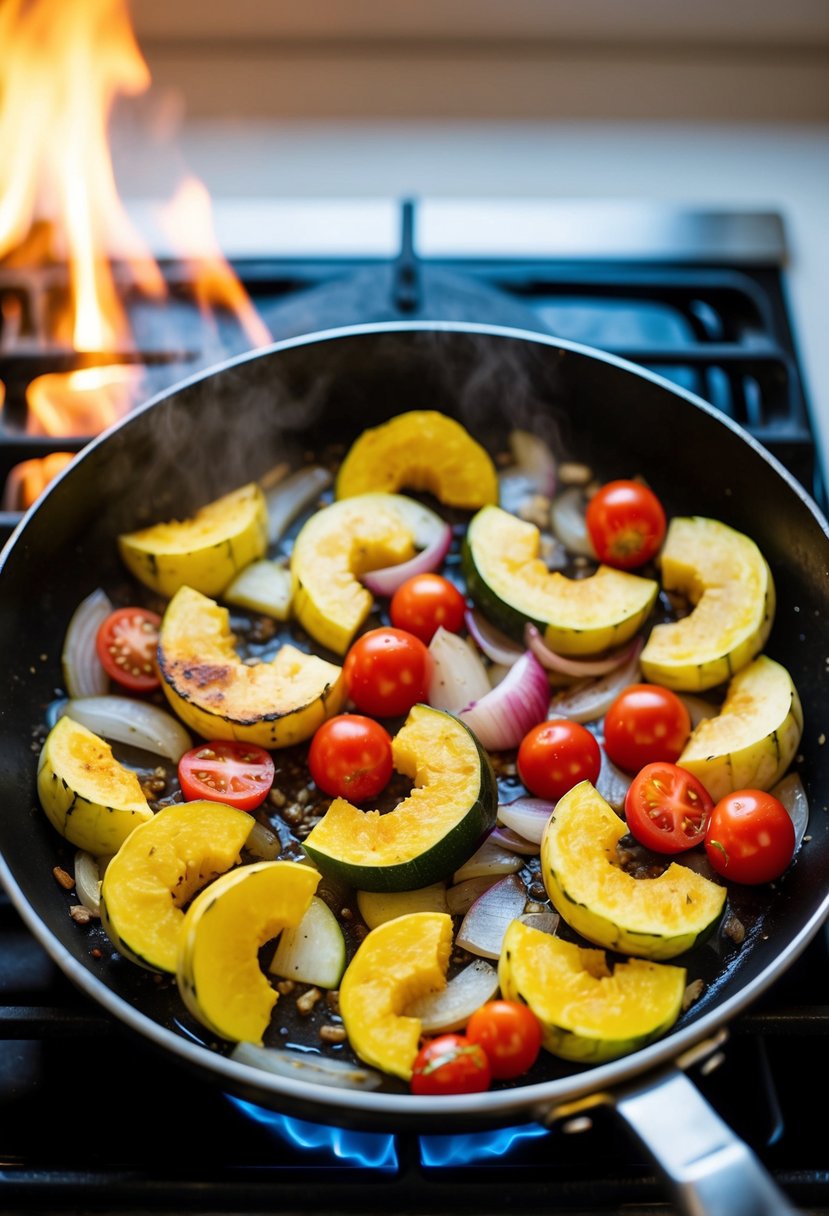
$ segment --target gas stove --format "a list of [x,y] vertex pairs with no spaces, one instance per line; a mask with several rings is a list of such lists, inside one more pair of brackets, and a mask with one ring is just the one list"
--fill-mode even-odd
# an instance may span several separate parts
[[[709,213],[604,205],[329,200],[324,202],[228,203],[216,211],[221,244],[273,340],[366,321],[409,319],[482,321],[548,333],[621,356],[691,390],[747,429],[826,507],[823,471],[787,303],[785,232],[775,213]],[[663,1182],[611,1113],[597,1112],[586,1121],[451,1138],[354,1134],[275,1116],[179,1074],[73,989],[3,899],[0,906],[0,1203],[5,1211],[396,1212],[551,1210],[571,1213],[670,1211]],[[825,1140],[800,1093],[805,1067],[816,1090],[829,1084],[829,943],[822,932],[762,1001],[732,1024],[724,1049],[693,1076],[714,1108],[756,1152],[795,1205],[813,1212],[829,1211]],[[44,347],[36,327],[60,276],[29,278],[0,265],[0,302],[15,301],[0,313],[0,378],[7,396],[0,436],[0,484],[20,460],[81,449],[92,436],[49,437],[27,433],[25,387],[33,376],[82,364],[73,355]],[[145,397],[250,346],[235,321],[205,334],[180,266],[158,250],[174,303],[162,327],[136,305],[137,349],[129,358],[141,371]],[[8,537],[23,514],[9,497],[0,524]],[[10,340],[8,316],[25,318],[17,341]],[[134,208],[151,224],[151,207]]]

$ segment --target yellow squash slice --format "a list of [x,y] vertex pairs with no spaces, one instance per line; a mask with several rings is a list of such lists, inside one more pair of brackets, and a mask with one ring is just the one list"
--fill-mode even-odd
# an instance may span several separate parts
[[502,997],[526,1003],[542,1025],[542,1045],[555,1056],[580,1063],[598,1064],[633,1052],[662,1036],[672,1027],[681,1010],[687,975],[684,967],[638,959],[616,962],[611,971],[604,950],[581,947],[515,921],[507,928],[498,967],[498,976]]
[[446,913],[416,912],[385,922],[369,932],[346,969],[340,987],[339,1006],[349,1041],[357,1054],[365,1063],[408,1081],[419,1048],[421,1021],[402,1012],[418,997],[445,987],[452,944],[452,918]]
[[346,697],[341,667],[287,644],[282,646],[271,661],[248,665],[237,655],[228,610],[192,588],[183,587],[173,596],[162,618],[158,652],[158,668],[164,693],[177,716],[205,739],[237,739],[271,749],[289,746],[309,738],[324,720],[340,710]]

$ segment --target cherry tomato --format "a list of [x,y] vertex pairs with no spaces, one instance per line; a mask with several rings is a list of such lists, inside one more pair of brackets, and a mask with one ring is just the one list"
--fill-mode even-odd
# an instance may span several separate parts
[[428,649],[421,640],[406,631],[391,627],[382,627],[367,632],[355,641],[345,657],[343,668],[348,693],[358,710],[380,718],[400,716],[407,713],[415,703],[426,701],[431,670],[431,657]]
[[182,792],[186,800],[204,799],[221,802],[247,811],[257,808],[268,795],[274,780],[275,768],[272,756],[263,747],[239,741],[212,741],[193,748],[183,754],[179,762],[178,773]]
[[391,736],[379,722],[362,715],[344,714],[333,717],[322,724],[314,734],[308,753],[309,770],[316,785],[327,794],[346,798],[352,803],[359,803],[378,794],[389,781],[393,769]]
[[796,839],[793,823],[783,804],[773,794],[757,789],[742,789],[723,796],[712,810],[705,835],[705,849],[713,868],[725,878],[741,884],[754,885],[769,882],[778,877],[786,870],[794,854]]
[[672,691],[659,685],[642,683],[632,685],[622,691],[607,711],[604,720],[604,748],[611,761],[625,771],[635,773],[645,765],[657,761],[676,762],[691,732],[690,714],[681,699]]
[[474,1012],[467,1023],[466,1037],[482,1046],[489,1060],[492,1076],[498,1079],[510,1079],[524,1074],[530,1069],[539,1055],[542,1039],[541,1024],[531,1010],[523,1002],[500,999],[496,999],[487,1002]]
[[482,1046],[459,1034],[448,1033],[429,1040],[423,1044],[414,1062],[411,1081],[411,1092],[420,1095],[443,1095],[482,1092],[489,1088],[492,1076],[490,1062]]
[[408,631],[428,645],[440,625],[452,633],[458,633],[465,622],[466,602],[463,595],[451,581],[436,573],[422,573],[407,579],[392,596],[389,612],[393,626]]
[[657,852],[674,853],[692,848],[702,841],[714,803],[704,786],[693,774],[671,762],[652,762],[642,768],[630,784],[625,800],[625,816],[628,828],[640,843]]
[[596,783],[601,765],[601,750],[595,737],[581,724],[565,719],[540,722],[530,730],[519,746],[517,757],[518,772],[522,782],[531,793],[541,798],[556,800],[583,779]]
[[159,615],[142,607],[122,607],[114,610],[104,619],[96,634],[96,650],[105,672],[123,688],[138,693],[151,692],[160,686],[156,665],[156,658],[161,620]]
[[653,557],[661,547],[666,531],[666,515],[660,500],[646,485],[634,480],[615,480],[605,484],[589,500],[586,511],[587,530],[597,555],[605,564],[622,569],[632,569],[642,565]]

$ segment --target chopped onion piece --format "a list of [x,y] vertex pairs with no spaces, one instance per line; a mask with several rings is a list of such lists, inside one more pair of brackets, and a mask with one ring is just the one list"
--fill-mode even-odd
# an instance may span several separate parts
[[241,1041],[231,1051],[230,1058],[238,1063],[286,1077],[292,1077],[303,1083],[314,1083],[341,1088],[361,1090],[375,1090],[383,1084],[382,1074],[370,1069],[353,1065],[349,1061],[284,1049],[267,1048]]
[[549,718],[564,717],[580,723],[596,721],[602,717],[621,691],[630,684],[637,682],[639,675],[639,658],[643,642],[638,638],[627,661],[608,675],[589,681],[582,681],[570,688],[554,695],[550,702],[548,713]]
[[464,915],[479,896],[496,882],[500,880],[498,874],[489,874],[474,878],[466,879],[449,888],[446,893],[447,910],[452,916],[459,915]]
[[524,912],[526,903],[526,892],[523,882],[514,874],[502,879],[491,887],[476,900],[464,917],[456,937],[457,946],[481,957],[493,959],[499,958],[505,932],[510,923]]
[[421,1022],[422,1034],[434,1034],[455,1031],[464,1027],[473,1013],[483,1004],[495,996],[499,987],[497,971],[490,963],[478,957],[456,975],[442,990],[423,995],[405,1007],[404,1016],[418,1018]]
[[264,490],[266,500],[268,521],[268,544],[273,545],[281,538],[290,525],[300,514],[314,503],[320,495],[332,483],[332,474],[326,469],[320,466],[309,466],[295,471],[282,480]]
[[632,776],[624,772],[609,759],[602,747],[601,752],[601,767],[596,783],[596,788],[600,794],[617,813],[622,810],[627,792],[632,780]]
[[551,524],[553,532],[572,554],[585,556],[596,560],[597,556],[587,530],[585,515],[587,499],[582,487],[574,485],[562,491],[553,501],[551,509]]
[[530,729],[546,717],[550,696],[549,682],[545,671],[532,653],[527,650],[515,663],[502,681],[485,695],[459,712],[458,717],[471,728],[483,746],[491,750],[503,750],[517,747]]
[[795,832],[795,853],[800,848],[808,827],[809,817],[809,802],[800,775],[796,773],[790,773],[775,785],[770,791],[785,807],[793,821]]
[[526,499],[537,494],[551,498],[555,491],[556,479],[556,462],[546,441],[533,433],[522,429],[514,429],[509,436],[509,445],[515,462],[499,473],[499,504],[505,511],[516,512]]
[[95,915],[100,915],[100,896],[101,874],[97,858],[83,850],[78,850],[75,855],[74,867],[75,891],[82,905]]
[[693,694],[683,693],[677,693],[678,697],[686,707],[689,713],[691,724],[691,729],[695,729],[700,722],[707,719],[719,715],[720,707],[705,698]]
[[498,821],[526,840],[540,845],[544,831],[555,806],[553,801],[527,797],[521,797],[509,803],[500,803],[497,814]]
[[70,621],[65,635],[62,654],[62,668],[65,687],[70,697],[87,697],[106,693],[109,688],[109,680],[97,655],[96,638],[100,626],[113,609],[112,601],[100,587],[86,597],[77,607]]
[[489,875],[499,876],[512,873],[520,869],[523,863],[515,853],[492,841],[491,833],[476,851],[454,874],[453,881],[456,885],[468,879],[483,877]]
[[560,925],[560,917],[557,912],[543,911],[538,912],[532,912],[524,913],[517,918],[523,923],[542,932],[554,935],[556,934]]
[[599,659],[579,659],[569,658],[553,651],[546,645],[538,628],[532,622],[528,622],[525,628],[525,643],[545,669],[576,677],[600,676],[616,670],[631,658],[637,647],[642,648],[638,638],[609,655]]
[[452,532],[450,525],[440,521],[440,527],[436,529],[426,546],[411,559],[393,566],[375,570],[361,576],[362,584],[376,596],[390,596],[408,579],[418,574],[434,572],[439,569],[451,546]]
[[258,821],[254,821],[246,842],[246,847],[251,854],[261,860],[273,860],[278,859],[282,851],[282,844],[279,836],[270,829]]
[[70,717],[101,737],[137,747],[162,756],[176,763],[193,744],[190,734],[172,714],[153,704],[114,694],[110,695],[70,698],[61,708],[58,715]]
[[517,643],[485,619],[478,609],[467,609],[465,617],[466,628],[483,654],[494,663],[507,667],[512,666],[522,655],[526,648]]
[[491,833],[489,838],[492,843],[512,852],[529,856],[539,855],[539,843],[528,840],[511,829],[504,827],[496,827]]
[[439,626],[429,644],[429,650],[432,657],[432,669],[428,692],[428,701],[432,707],[455,713],[489,693],[490,685],[487,670],[479,654],[461,637]]

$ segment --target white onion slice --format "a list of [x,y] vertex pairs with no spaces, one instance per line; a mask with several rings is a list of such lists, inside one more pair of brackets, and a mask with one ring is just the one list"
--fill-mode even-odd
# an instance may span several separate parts
[[282,851],[282,846],[279,836],[259,821],[254,821],[246,842],[246,847],[252,855],[261,860],[273,860],[278,859]]
[[808,828],[809,816],[809,802],[800,775],[796,773],[790,773],[775,785],[769,792],[781,801],[792,819],[795,830],[795,853],[799,849]]
[[506,667],[512,666],[521,656],[527,648],[516,642],[485,619],[478,609],[468,609],[465,616],[466,628],[483,654],[494,663]]
[[314,1083],[341,1088],[361,1090],[375,1090],[383,1084],[382,1074],[370,1069],[353,1065],[348,1061],[285,1049],[268,1048],[241,1041],[231,1051],[230,1058],[238,1063],[286,1077],[292,1077],[304,1083]]
[[453,882],[457,884],[469,879],[483,877],[491,875],[500,876],[512,873],[520,869],[523,863],[516,853],[492,841],[491,833],[476,851],[453,875]]
[[491,833],[489,839],[493,844],[520,855],[535,856],[539,854],[539,843],[528,840],[509,828],[503,827],[496,827]]
[[455,1031],[465,1027],[472,1014],[482,1005],[496,996],[499,986],[497,970],[488,962],[481,958],[476,958],[453,978],[442,990],[423,995],[405,1007],[404,1016],[420,1019],[422,1033],[427,1035]]
[[551,508],[551,524],[553,532],[572,554],[584,556],[597,560],[597,556],[587,530],[585,512],[587,499],[583,489],[579,486],[570,486],[559,494],[553,501]]
[[528,622],[525,628],[525,644],[534,654],[545,669],[576,677],[584,677],[605,675],[620,667],[631,658],[637,647],[641,648],[641,644],[637,639],[603,658],[591,659],[570,658],[554,652],[546,645],[538,628],[532,622]]
[[452,532],[450,525],[440,521],[440,526],[433,534],[424,548],[408,561],[366,573],[361,576],[361,582],[373,595],[389,597],[408,579],[418,574],[434,572],[440,568],[451,546]]
[[68,716],[101,737],[137,747],[162,756],[177,764],[183,754],[193,746],[192,738],[180,722],[168,712],[153,704],[114,694],[110,695],[71,698],[59,709],[59,716]]
[[464,917],[456,937],[456,945],[480,957],[499,959],[504,936],[510,923],[524,912],[526,903],[526,892],[523,882],[515,875],[510,875],[492,886],[476,900]]
[[296,470],[284,479],[265,489],[268,523],[268,542],[271,546],[277,542],[295,519],[318,499],[320,495],[332,483],[332,473],[319,465]]
[[479,896],[496,882],[501,880],[497,874],[488,874],[474,878],[466,879],[450,887],[446,893],[446,899],[447,911],[453,916],[464,915]]
[[497,815],[498,821],[525,839],[539,845],[542,839],[544,831],[555,806],[553,801],[521,796],[509,803],[499,803]]
[[596,721],[601,718],[622,690],[630,684],[637,682],[640,672],[638,663],[643,641],[639,638],[629,658],[624,664],[605,676],[591,681],[582,681],[571,688],[555,694],[551,699],[548,712],[548,718],[562,717],[581,723]]
[[103,590],[99,588],[86,597],[77,607],[68,625],[64,640],[62,655],[62,668],[65,687],[70,697],[83,697],[104,694],[109,690],[109,680],[99,660],[96,649],[96,637],[101,624],[113,610],[112,602]]
[[432,658],[432,669],[428,692],[428,702],[433,707],[454,713],[479,700],[490,692],[490,682],[486,668],[479,654],[461,637],[439,626],[428,647]]
[[556,461],[546,441],[531,432],[515,428],[508,438],[514,462],[499,474],[499,504],[505,511],[516,512],[526,499],[534,495],[543,495],[551,499],[555,491],[556,479]]
[[498,751],[517,747],[530,729],[546,718],[550,697],[550,688],[546,672],[532,653],[527,650],[515,663],[502,681],[485,695],[462,710],[457,717],[472,729],[484,748]]
[[615,811],[621,812],[625,801],[626,795],[632,781],[632,776],[624,772],[609,759],[602,747],[601,754],[601,767],[596,783],[596,788],[600,794]]
[[75,855],[74,866],[75,890],[81,904],[95,915],[100,915],[100,896],[101,874],[98,859],[91,854],[83,850],[78,850]]

